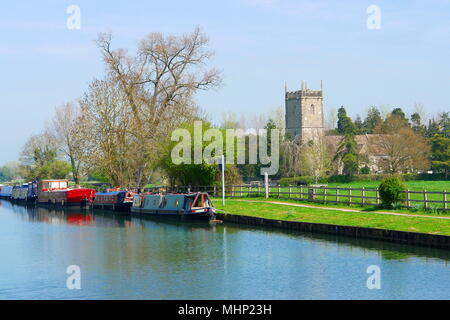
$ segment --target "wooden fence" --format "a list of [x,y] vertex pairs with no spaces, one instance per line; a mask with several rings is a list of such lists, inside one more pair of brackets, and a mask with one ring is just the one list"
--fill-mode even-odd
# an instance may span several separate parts
[[[270,186],[268,192],[269,198],[305,201],[323,203],[369,206],[379,205],[381,201],[378,189],[370,188],[335,187],[321,186],[291,186],[287,187],[275,186]],[[404,190],[405,198],[401,199],[402,207],[406,208],[449,210],[450,196],[450,192],[444,191],[440,192],[434,191],[414,191]],[[231,198],[265,197],[265,187],[260,185],[227,185],[225,188],[225,198]],[[182,186],[169,187],[165,186],[161,186],[153,188],[147,191],[158,191],[163,190],[167,192],[207,192],[213,196],[218,197],[222,196],[221,186],[198,186],[194,187]]]

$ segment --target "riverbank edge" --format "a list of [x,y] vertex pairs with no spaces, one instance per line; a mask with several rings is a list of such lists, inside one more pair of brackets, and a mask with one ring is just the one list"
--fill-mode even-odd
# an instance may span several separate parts
[[223,212],[216,212],[217,218],[230,223],[243,224],[256,226],[294,230],[306,232],[338,235],[357,238],[387,241],[398,243],[444,249],[450,249],[450,236],[394,230],[373,228],[327,224],[296,221],[277,220],[258,217],[241,215]]

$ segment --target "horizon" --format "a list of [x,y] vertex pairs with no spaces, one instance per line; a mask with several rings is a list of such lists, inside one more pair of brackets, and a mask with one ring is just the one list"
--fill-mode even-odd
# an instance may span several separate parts
[[[210,39],[209,48],[216,53],[210,65],[223,70],[224,83],[219,89],[197,93],[197,104],[216,122],[220,122],[223,112],[231,112],[244,117],[266,114],[280,107],[284,110],[285,83],[288,91],[300,90],[302,80],[306,81],[310,89],[318,89],[323,79],[325,115],[343,105],[353,120],[358,113],[363,119],[369,106],[383,106],[385,112],[399,106],[409,117],[414,111],[414,104],[422,104],[427,118],[434,118],[438,113],[450,110],[450,93],[447,89],[449,84],[450,65],[446,63],[450,50],[449,2],[439,0],[429,1],[412,1],[407,4],[376,1],[351,2],[343,6],[331,1],[257,0],[235,0],[225,3],[195,2],[195,4],[176,1],[168,14],[164,4],[139,1],[129,4],[117,4],[113,7],[103,0],[93,4],[87,1],[61,2],[47,0],[38,4],[25,2],[0,4],[0,25],[3,29],[0,55],[4,63],[2,82],[2,107],[0,143],[4,146],[0,155],[0,166],[10,161],[16,161],[27,138],[43,129],[46,121],[50,121],[55,107],[80,97],[94,78],[102,78],[104,67],[94,41],[99,32],[112,31],[114,48],[126,48],[133,52],[139,40],[152,31],[177,35],[190,32],[199,25]],[[373,30],[367,28],[367,8],[374,4],[380,7],[381,13],[381,29]],[[70,15],[66,10],[72,3],[80,7],[81,26],[79,30],[69,30],[65,24]]]

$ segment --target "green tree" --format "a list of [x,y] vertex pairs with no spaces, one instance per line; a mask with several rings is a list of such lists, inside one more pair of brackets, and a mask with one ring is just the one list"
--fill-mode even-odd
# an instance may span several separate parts
[[367,133],[371,134],[375,128],[383,122],[383,120],[381,116],[381,112],[375,106],[371,106],[373,107],[370,107],[367,113],[366,119],[364,121],[364,126],[366,130]]
[[450,138],[446,137],[443,135],[436,135],[431,139],[432,147],[432,157],[431,155],[432,163],[432,169],[437,172],[443,172],[447,178],[450,171]]
[[443,112],[439,114],[438,124],[439,128],[439,133],[445,137],[448,138],[450,138],[450,112]]
[[342,168],[342,172],[344,175],[351,176],[358,172],[359,164],[359,154],[355,137],[353,134],[346,134],[339,145],[333,160],[338,162],[342,162],[343,167]]
[[358,134],[362,134],[366,133],[366,129],[362,120],[360,116],[358,114],[354,122],[354,124],[356,128],[356,133]]
[[425,132],[426,130],[425,126],[421,123],[421,118],[420,114],[416,112],[415,114],[414,112],[411,116],[412,130],[413,128],[414,132],[419,134],[423,136],[425,136]]
[[342,105],[338,110],[337,132],[337,133],[341,135],[352,134],[356,134],[356,128],[350,117],[348,117],[345,109]]
[[399,178],[395,176],[391,176],[383,180],[379,187],[379,191],[383,207],[391,208],[395,204],[399,202],[404,196],[404,191],[406,188]]
[[410,125],[408,119],[407,120],[406,115],[401,108],[394,108],[390,115],[391,116],[397,117],[399,119],[406,125],[408,126]]
[[[181,139],[187,139],[188,144],[190,157],[185,154],[179,155],[187,160],[182,163],[174,163],[172,156],[172,152],[178,143],[169,139],[163,144],[167,147],[163,148],[163,152],[158,165],[166,174],[169,181],[170,185],[197,186],[204,185],[212,185],[218,172],[217,165],[206,163],[202,155],[201,164],[194,164],[194,153],[196,152],[196,148],[194,138],[194,127],[193,123],[186,123],[181,125],[181,129],[185,129],[188,134]],[[202,131],[204,132],[212,126],[208,122],[202,122]],[[204,150],[208,143],[202,140],[201,150]],[[189,151],[186,148],[183,153]]]

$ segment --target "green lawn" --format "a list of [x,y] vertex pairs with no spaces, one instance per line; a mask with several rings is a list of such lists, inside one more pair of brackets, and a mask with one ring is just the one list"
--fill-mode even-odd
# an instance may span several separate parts
[[[409,190],[417,191],[421,191],[425,190],[430,191],[439,191],[441,192],[445,190],[450,191],[450,181],[428,181],[416,180],[418,181],[412,180],[414,181],[405,181],[403,182]],[[381,182],[379,181],[354,181],[356,182],[342,183],[329,183],[328,186],[336,187],[337,186],[342,187],[363,188],[361,187],[370,188],[377,188]]]
[[427,217],[416,217],[383,215],[372,212],[345,212],[333,211],[322,208],[306,208],[260,202],[258,203],[227,199],[225,208],[217,198],[214,203],[217,209],[231,214],[235,214],[259,217],[278,220],[297,221],[340,225],[347,226],[354,226],[385,229],[445,235],[450,235],[450,220],[438,219]]
[[[316,200],[326,201],[333,206],[333,201],[338,200],[348,204],[350,201],[355,202],[362,202],[358,196],[362,196],[363,190],[349,190],[353,188],[361,189],[365,187],[364,196],[369,197],[375,197],[376,193],[375,189],[379,186],[380,181],[359,181],[347,183],[331,183],[327,184],[327,188],[347,188],[347,190],[339,190],[338,196],[336,189],[316,189]],[[411,205],[417,207],[417,210],[423,210],[424,204],[416,200],[424,200],[424,196],[423,191],[432,192],[436,193],[427,193],[427,207],[432,209],[443,208],[443,200],[444,198],[443,191],[450,191],[450,181],[406,181],[405,184],[408,190],[418,192],[416,193],[411,193],[410,196]],[[270,198],[289,199],[308,200],[308,187],[270,187]],[[245,197],[251,196],[252,197],[264,195],[264,187],[244,187],[241,194],[241,187],[234,187],[234,196],[241,195]],[[368,204],[376,204],[376,200],[371,198],[363,200]],[[228,189],[226,195],[231,195],[233,190]],[[450,195],[447,195],[447,201],[450,201]]]

